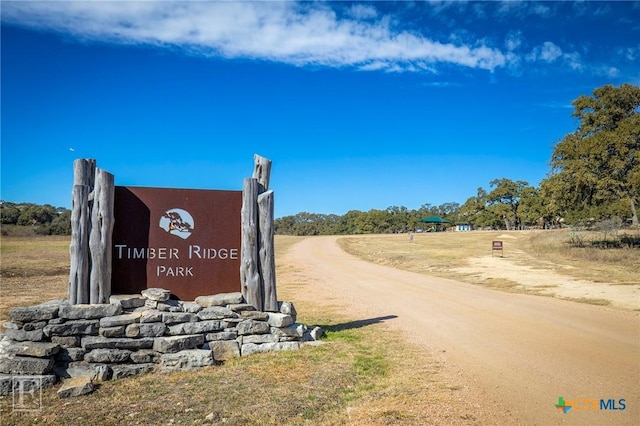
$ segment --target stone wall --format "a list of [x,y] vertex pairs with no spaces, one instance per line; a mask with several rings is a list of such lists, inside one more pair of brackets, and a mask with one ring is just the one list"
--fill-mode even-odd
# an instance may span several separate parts
[[43,385],[52,385],[60,379],[66,380],[58,392],[61,398],[91,392],[96,382],[122,378],[158,370],[163,372],[185,370],[214,365],[234,357],[245,356],[252,353],[299,349],[302,343],[317,340],[323,332],[317,327],[311,328],[296,322],[296,311],[292,303],[282,301],[278,305],[280,312],[259,312],[244,301],[241,293],[230,293],[199,297],[193,302],[182,302],[169,299],[169,291],[162,289],[145,289],[142,294],[110,296],[110,304],[88,304],[72,305],[60,299],[34,306],[14,308],[10,312],[10,322],[4,324],[5,332],[0,341],[0,395],[10,394],[14,376],[41,376]]

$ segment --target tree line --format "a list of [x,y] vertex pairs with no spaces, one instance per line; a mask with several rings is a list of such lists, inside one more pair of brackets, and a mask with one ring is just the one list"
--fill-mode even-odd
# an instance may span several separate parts
[[36,234],[43,235],[70,235],[71,231],[71,210],[60,207],[54,207],[48,204],[42,205],[31,203],[17,203],[0,201],[0,222],[3,227],[3,235],[7,234],[6,229],[6,225],[16,225],[31,228]]
[[304,212],[276,219],[274,225],[275,233],[287,235],[327,235],[383,233],[401,233],[428,229],[427,225],[419,221],[423,218],[434,215],[453,217],[459,213],[460,204],[453,202],[435,206],[426,204],[417,209],[410,210],[403,206],[391,206],[384,210],[373,209],[366,212],[355,210],[350,211],[343,215],[327,214],[320,214]]
[[503,178],[490,182],[491,192],[478,187],[477,195],[470,198],[462,205],[456,202],[448,202],[437,206],[427,203],[416,209],[409,209],[403,206],[391,206],[383,210],[373,209],[366,212],[353,210],[341,216],[332,214],[319,214],[304,212],[280,218],[275,220],[275,233],[287,235],[327,235],[384,233],[428,232],[436,229],[437,225],[421,222],[422,219],[434,216],[441,217],[449,222],[444,227],[460,224],[470,224],[476,229],[521,229],[531,227],[552,227],[561,225],[557,217],[545,216],[541,200],[540,191],[523,181],[513,181]]
[[452,223],[466,223],[477,229],[522,229],[530,227],[549,228],[568,224],[585,226],[612,219],[637,227],[638,223],[637,207],[640,203],[640,87],[628,83],[618,86],[606,85],[594,90],[591,96],[581,96],[572,102],[574,109],[572,115],[578,122],[578,128],[561,139],[554,148],[550,161],[551,168],[547,177],[536,188],[525,181],[499,178],[489,182],[489,191],[481,187],[462,205],[452,202],[437,206],[426,204],[417,209],[410,210],[403,206],[391,206],[384,210],[350,211],[341,216],[305,212],[276,219],[275,228],[277,234],[308,235],[409,232],[429,228],[419,219],[434,215],[442,217]]

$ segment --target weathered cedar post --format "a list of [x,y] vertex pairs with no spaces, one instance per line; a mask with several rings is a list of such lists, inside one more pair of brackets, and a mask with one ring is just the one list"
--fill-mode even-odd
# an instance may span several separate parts
[[261,282],[261,286],[263,293],[263,311],[278,311],[276,288],[275,265],[274,238],[274,231],[273,227],[274,217],[274,193],[269,188],[272,161],[266,158],[256,154],[254,157],[254,165],[253,178],[257,179],[259,184],[258,190],[259,194],[257,199],[258,209],[259,261],[259,269]]
[[263,311],[278,312],[278,306],[276,288],[275,263],[273,220],[274,222],[274,192],[270,190],[258,195],[259,227],[260,244],[259,249],[260,273],[262,287],[264,291]]
[[115,219],[114,214],[114,199],[115,195],[114,176],[104,170],[97,168],[96,173],[92,211],[91,212],[91,231],[89,241],[89,248],[91,255],[90,294],[89,303],[108,303],[111,293],[112,257],[112,236]]
[[89,196],[93,188],[95,176],[95,160],[89,159],[79,159],[74,161],[74,183],[72,194],[71,232],[70,255],[70,271],[68,299],[71,304],[88,303],[89,295],[88,289],[89,269],[89,253],[88,249],[90,228]]
[[241,264],[240,268],[241,284],[242,293],[247,303],[252,305],[256,309],[261,311],[263,304],[262,293],[260,283],[258,260],[258,243],[257,210],[258,180],[253,178],[244,178],[241,214]]
[[79,159],[74,161],[74,184],[72,194],[71,236],[70,253],[70,273],[68,295],[70,304],[107,303],[111,293],[111,256],[112,232],[114,221],[114,179],[112,175],[96,167],[96,161],[92,159]]
[[254,154],[254,166],[253,177],[245,179],[243,190],[242,219],[242,230],[241,279],[242,291],[246,301],[260,311],[278,311],[276,288],[274,248],[273,209],[273,191],[268,190],[270,176],[271,160]]

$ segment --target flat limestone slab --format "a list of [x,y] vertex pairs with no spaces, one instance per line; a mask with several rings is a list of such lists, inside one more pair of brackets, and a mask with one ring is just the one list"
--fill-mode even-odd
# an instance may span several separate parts
[[195,302],[203,307],[221,306],[225,306],[229,304],[238,304],[243,303],[244,299],[241,292],[235,292],[233,293],[222,293],[214,295],[204,296],[200,296],[195,299]]
[[87,394],[93,392],[95,388],[90,378],[86,376],[80,376],[65,380],[62,386],[58,391],[57,394],[59,398],[64,398],[75,397]]
[[7,352],[16,355],[33,357],[44,358],[50,357],[56,354],[60,351],[60,345],[55,343],[43,342],[17,342],[10,345],[6,348]]
[[118,315],[122,312],[122,307],[118,304],[79,304],[75,305],[62,305],[58,313],[58,317],[66,319],[96,319]]

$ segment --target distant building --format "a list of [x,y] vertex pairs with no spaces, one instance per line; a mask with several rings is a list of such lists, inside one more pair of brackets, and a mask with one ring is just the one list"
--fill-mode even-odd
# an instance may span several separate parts
[[458,223],[454,226],[456,226],[456,231],[460,232],[465,231],[471,231],[471,225],[468,223]]

